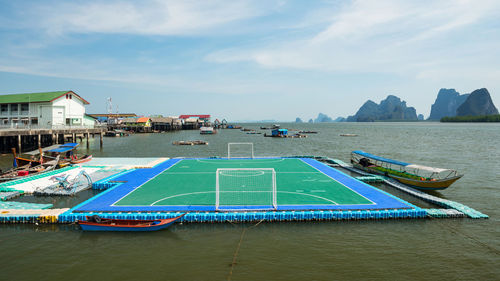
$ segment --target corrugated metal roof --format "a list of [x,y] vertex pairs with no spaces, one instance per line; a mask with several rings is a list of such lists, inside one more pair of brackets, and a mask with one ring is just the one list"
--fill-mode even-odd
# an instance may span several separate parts
[[68,93],[70,93],[77,97],[84,102],[85,105],[90,103],[72,91],[56,91],[54,92],[48,92],[32,93],[14,94],[0,95],[0,104],[11,103],[26,103],[45,102],[49,102],[54,100]]
[[173,119],[169,117],[154,117],[150,118],[153,123],[171,123]]
[[122,123],[137,123],[138,118],[124,118],[122,121]]

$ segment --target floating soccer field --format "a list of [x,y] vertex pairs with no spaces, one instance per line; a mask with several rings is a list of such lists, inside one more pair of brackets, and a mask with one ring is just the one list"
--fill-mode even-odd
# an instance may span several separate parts
[[116,186],[83,203],[72,211],[79,212],[128,212],[187,211],[222,211],[267,210],[373,210],[396,209],[412,209],[414,206],[400,199],[351,177],[312,158],[269,158],[247,159],[183,159],[170,159],[152,168],[134,170],[112,179]]

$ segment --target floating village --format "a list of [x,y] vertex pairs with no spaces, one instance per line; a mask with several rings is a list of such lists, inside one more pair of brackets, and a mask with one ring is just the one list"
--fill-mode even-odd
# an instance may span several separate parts
[[[461,203],[437,197],[434,192],[448,188],[464,175],[453,169],[431,167],[390,159],[360,150],[351,151],[350,163],[320,155],[282,155],[271,157],[255,156],[254,143],[227,143],[227,155],[213,155],[200,158],[191,157],[115,158],[98,157],[77,154],[78,148],[82,146],[89,148],[89,139],[98,138],[101,148],[106,137],[126,137],[133,134],[158,133],[180,130],[198,130],[200,135],[210,135],[222,130],[240,130],[242,134],[257,135],[273,138],[302,138],[322,132],[293,130],[274,124],[259,129],[250,129],[228,123],[225,119],[212,121],[211,115],[141,116],[130,113],[113,113],[110,99],[108,114],[86,114],[85,107],[89,102],[73,91],[0,95],[0,140],[2,157],[13,157],[13,167],[1,172],[0,179],[0,223],[32,223],[77,224],[83,231],[149,231],[162,229],[179,222],[199,223],[364,220],[453,218],[483,219],[488,216]],[[54,208],[54,204],[45,204],[15,201],[20,197],[28,195],[56,198],[76,195],[87,188],[99,191],[96,195],[70,208]],[[207,140],[188,139],[173,141],[172,145],[211,145]],[[411,203],[394,194],[405,194],[414,199]],[[374,186],[381,183],[390,187],[393,193]],[[357,137],[357,134],[343,133],[342,137]],[[416,202],[425,202],[426,207],[419,207]]]

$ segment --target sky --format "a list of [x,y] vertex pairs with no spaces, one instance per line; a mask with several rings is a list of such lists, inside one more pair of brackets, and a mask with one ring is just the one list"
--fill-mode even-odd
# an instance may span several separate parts
[[440,88],[453,88],[464,95],[480,88],[488,88],[496,107],[500,105],[500,0],[406,1],[402,0],[332,1],[237,0],[163,1],[0,1],[0,94],[72,90],[89,101],[87,113],[106,113],[106,98],[111,98],[115,112],[149,115],[209,114],[232,121],[273,119],[282,121],[314,118],[321,112],[333,117],[353,115],[366,100],[370,99],[378,103],[390,94],[396,95],[427,118]]

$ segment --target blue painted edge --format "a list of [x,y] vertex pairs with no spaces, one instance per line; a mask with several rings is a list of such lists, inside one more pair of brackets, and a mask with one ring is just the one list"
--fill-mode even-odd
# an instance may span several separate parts
[[[345,211],[337,210],[292,211],[244,212],[196,212],[188,213],[179,221],[184,222],[210,223],[212,222],[231,222],[236,221],[245,222],[265,220],[266,221],[304,221],[327,220],[356,220],[379,219],[414,219],[427,217],[427,212],[423,209],[392,209],[390,210],[349,210]],[[85,212],[83,213],[65,213],[59,216],[59,222],[64,223],[70,223],[79,220],[86,220],[86,216],[98,215],[104,218],[142,220],[160,219],[173,218],[185,212],[156,212],[150,213],[130,212],[126,213],[114,212]]]

